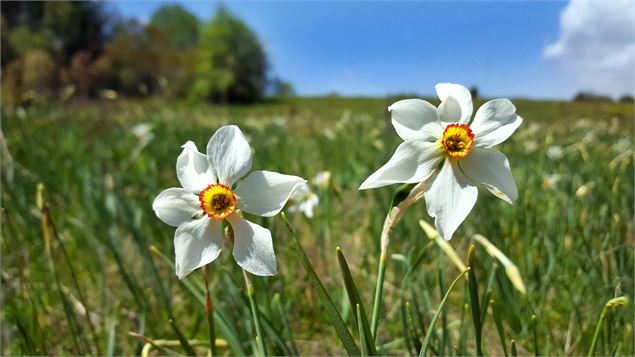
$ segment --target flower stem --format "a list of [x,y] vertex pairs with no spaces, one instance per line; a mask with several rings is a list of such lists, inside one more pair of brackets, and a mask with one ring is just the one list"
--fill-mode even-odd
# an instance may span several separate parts
[[266,350],[263,342],[261,328],[259,313],[257,303],[255,297],[255,290],[252,282],[247,271],[243,270],[243,274],[252,312],[252,316],[255,327],[256,333],[256,342],[260,353],[259,354],[263,356],[266,355]]
[[387,215],[384,222],[380,240],[380,255],[377,280],[373,304],[373,310],[371,324],[371,333],[374,342],[377,331],[383,291],[383,287],[390,236],[394,228],[408,208],[423,197],[423,193],[428,181],[423,181],[415,185],[409,184],[405,184],[398,188],[394,195]]
[[607,315],[608,315],[609,310],[617,307],[626,306],[628,303],[628,299],[623,296],[615,298],[608,301],[603,308],[600,317],[592,340],[591,345],[587,354],[589,357],[594,355],[598,338],[599,338],[600,333]]
[[373,308],[371,326],[371,331],[373,339],[375,341],[377,331],[379,316],[379,312],[381,305],[383,290],[384,275],[386,268],[386,252],[381,252],[380,257],[378,270],[378,274],[374,297],[373,304]]

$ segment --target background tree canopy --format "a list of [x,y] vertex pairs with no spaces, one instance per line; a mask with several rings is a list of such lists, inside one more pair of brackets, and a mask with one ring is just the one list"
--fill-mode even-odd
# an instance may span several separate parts
[[[52,99],[61,96],[66,99],[75,96],[86,98],[98,97],[106,90],[109,99],[121,96],[144,96],[157,94],[176,97],[187,97],[194,101],[238,102],[245,103],[258,101],[264,98],[268,90],[277,95],[293,93],[290,84],[277,77],[269,78],[266,54],[256,35],[244,23],[221,6],[210,22],[204,24],[180,5],[164,5],[155,12],[147,25],[133,19],[121,19],[109,4],[98,2],[82,2],[60,1],[55,2],[2,2],[2,87],[6,104],[21,104],[28,98]],[[42,79],[33,75],[43,71]]]
[[197,45],[199,37],[199,22],[197,18],[179,5],[164,5],[157,10],[153,15],[150,21],[150,25],[158,29],[164,33],[170,45],[178,49],[188,49]]
[[202,30],[201,42],[198,49],[197,66],[197,76],[191,96],[196,99],[205,98],[217,101],[244,102],[251,102],[261,99],[264,93],[267,65],[266,55],[262,46],[253,32],[240,20],[231,14],[223,7],[219,7],[215,16]]

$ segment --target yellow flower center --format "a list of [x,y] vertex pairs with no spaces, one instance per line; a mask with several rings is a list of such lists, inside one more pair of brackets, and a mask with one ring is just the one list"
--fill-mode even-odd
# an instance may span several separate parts
[[200,206],[208,216],[217,220],[222,220],[228,216],[236,210],[236,199],[234,193],[228,186],[221,184],[212,184],[199,193]]
[[468,125],[464,124],[450,124],[445,129],[441,141],[441,147],[448,157],[453,158],[464,158],[471,152],[473,144],[474,135]]

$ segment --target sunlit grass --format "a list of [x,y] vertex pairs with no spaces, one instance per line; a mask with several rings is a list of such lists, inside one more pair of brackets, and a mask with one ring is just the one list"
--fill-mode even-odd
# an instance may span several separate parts
[[[142,343],[128,335],[131,330],[157,340],[177,340],[177,329],[189,340],[207,341],[203,278],[196,273],[179,283],[169,262],[173,257],[173,230],[160,222],[151,211],[152,200],[163,188],[179,186],[174,169],[181,145],[191,139],[201,148],[220,125],[237,123],[250,141],[257,169],[277,171],[309,178],[326,169],[332,173],[332,187],[312,189],[321,197],[312,220],[299,213],[287,214],[315,269],[357,340],[356,313],[347,300],[335,247],[341,247],[366,310],[371,310],[379,253],[379,237],[393,188],[357,192],[358,185],[393,153],[399,142],[385,110],[394,100],[311,98],[241,107],[191,106],[181,103],[121,101],[21,109],[3,109],[2,176],[2,354],[140,354]],[[474,233],[486,237],[518,267],[528,293],[523,296],[514,288],[502,265],[477,243],[474,265],[481,296],[488,298],[483,317],[483,351],[501,356],[503,348],[495,319],[500,318],[507,352],[513,338],[520,354],[587,354],[605,303],[616,296],[633,296],[633,105],[514,101],[525,123],[500,149],[509,157],[520,195],[513,207],[485,193],[449,243],[464,262]],[[443,251],[419,227],[418,220],[431,221],[420,202],[408,212],[393,233],[385,283],[383,308],[377,339],[380,353],[417,355],[427,327],[453,278],[461,273]],[[249,217],[272,231],[278,262],[278,277],[253,279],[268,354],[345,354],[309,282],[282,219]],[[252,354],[256,345],[242,274],[227,253],[207,267],[217,315],[216,336],[227,343],[219,348],[219,354]],[[467,283],[459,283],[453,290],[430,336],[429,353],[471,355],[475,346]],[[607,312],[595,348],[595,353],[633,355],[633,303]],[[36,199],[36,184],[45,184],[51,217],[59,239],[52,239],[49,260]],[[152,139],[130,131],[140,122],[152,125]],[[205,353],[207,346],[192,344],[198,355]],[[178,342],[167,347],[184,354]],[[97,337],[91,337],[91,322]]]

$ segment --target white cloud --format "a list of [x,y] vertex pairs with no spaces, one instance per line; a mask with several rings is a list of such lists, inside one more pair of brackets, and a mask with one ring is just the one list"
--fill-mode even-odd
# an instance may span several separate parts
[[632,95],[635,91],[635,2],[628,0],[609,1],[577,0],[571,0],[562,13],[560,19],[560,33],[558,41],[546,47],[543,53],[544,57],[557,59],[576,76],[579,86],[583,89],[614,96],[618,96],[628,93]]

